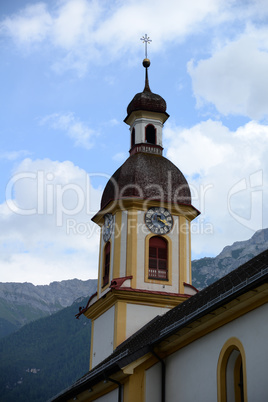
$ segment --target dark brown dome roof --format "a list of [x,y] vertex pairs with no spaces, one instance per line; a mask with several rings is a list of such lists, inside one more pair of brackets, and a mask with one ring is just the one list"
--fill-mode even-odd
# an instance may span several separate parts
[[143,110],[156,112],[165,113],[167,108],[165,100],[159,95],[155,94],[150,91],[148,91],[144,90],[143,92],[139,93],[137,93],[129,104],[127,108],[127,113],[129,116],[131,112],[138,110]]
[[134,111],[139,110],[143,110],[156,112],[165,113],[167,108],[165,100],[159,95],[157,94],[152,93],[149,86],[148,74],[148,70],[146,67],[145,86],[143,92],[139,93],[137,93],[129,104],[127,108],[127,112],[128,116]]
[[169,202],[173,204],[182,204],[191,205],[191,193],[187,182],[184,176],[176,166],[166,158],[162,156],[146,153],[136,153],[128,158],[122,166],[116,171],[108,182],[104,190],[101,202],[101,210],[110,202],[116,200],[128,198],[134,198],[147,200],[150,199],[159,200],[165,202]]

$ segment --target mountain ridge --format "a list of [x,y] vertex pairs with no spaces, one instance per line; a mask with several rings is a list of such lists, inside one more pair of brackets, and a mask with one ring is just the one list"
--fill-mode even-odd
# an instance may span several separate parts
[[[79,307],[86,304],[90,296],[96,290],[90,291],[88,287],[85,299],[80,294],[72,304],[49,316],[34,320],[13,333],[0,339],[0,369],[2,376],[0,376],[0,400],[11,402],[15,400],[19,402],[42,402],[72,384],[76,379],[81,377],[88,369],[89,356],[90,352],[91,322],[82,315],[79,320],[75,320],[75,314],[79,311]],[[230,246],[226,246],[216,258],[206,257],[200,260],[193,261],[193,284],[200,288],[206,286],[209,281],[213,282],[244,262],[268,248],[268,228],[255,233],[250,240],[236,242]],[[92,284],[96,286],[97,280],[88,280],[86,286]],[[59,295],[57,300],[63,297]]]
[[[53,314],[62,309],[69,306],[77,299],[83,297],[89,297],[96,291],[97,285],[97,279],[91,279],[83,281],[76,278],[58,282],[54,281],[48,285],[34,285],[28,282],[21,283],[17,282],[0,283],[0,338],[9,334],[17,330],[26,324],[37,319]],[[242,241],[237,241],[230,245],[225,246],[221,252],[215,257],[206,257],[192,261],[192,281],[194,286],[200,290],[220,278],[266,249],[268,249],[268,228],[256,231],[250,239]]]
[[192,260],[192,273],[193,283],[199,290],[209,285],[218,279],[219,279],[241,265],[248,261],[255,256],[268,248],[268,228],[256,231],[250,239],[242,241],[237,241],[230,245],[225,246],[221,252],[215,257],[205,257],[198,260]]
[[28,282],[20,283],[16,282],[0,283],[0,338],[9,334],[17,330],[26,324],[37,319],[53,314],[64,308],[71,306],[74,301],[80,297],[86,297],[96,291],[97,279],[91,279],[84,281],[77,279],[72,279],[59,282],[53,282],[48,285],[34,285]]

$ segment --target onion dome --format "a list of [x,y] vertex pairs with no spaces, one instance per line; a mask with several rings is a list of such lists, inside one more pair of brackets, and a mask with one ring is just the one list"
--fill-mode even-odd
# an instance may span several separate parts
[[189,186],[182,172],[169,160],[162,156],[146,153],[136,153],[128,158],[122,166],[116,171],[108,182],[104,190],[101,202],[101,209],[103,209],[111,202],[130,198],[134,198],[142,200],[157,200],[163,202],[168,202],[172,204],[191,205],[191,195]]
[[127,108],[127,112],[128,116],[134,111],[140,110],[153,111],[151,112],[165,113],[167,106],[165,101],[160,95],[152,93],[149,86],[148,73],[148,68],[150,65],[150,60],[146,58],[143,61],[143,66],[146,68],[145,85],[143,92],[137,93],[129,104]]

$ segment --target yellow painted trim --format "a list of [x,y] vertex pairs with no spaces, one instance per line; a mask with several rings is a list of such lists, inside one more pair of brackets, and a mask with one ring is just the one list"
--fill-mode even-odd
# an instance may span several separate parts
[[113,290],[106,293],[105,297],[99,299],[93,304],[92,304],[84,314],[88,318],[94,320],[97,318],[113,306],[118,301],[125,301],[132,304],[151,306],[168,308],[172,308],[189,298],[184,296],[172,295],[167,293],[163,294],[157,293],[141,292],[137,291],[117,290],[113,289]]
[[118,211],[133,209],[142,211],[146,211],[150,207],[158,206],[161,204],[160,206],[168,209],[172,215],[177,216],[185,216],[190,222],[199,215],[199,211],[192,206],[184,205],[177,205],[172,203],[155,201],[153,200],[142,200],[135,198],[120,199],[122,200],[113,201],[103,210],[99,211],[91,220],[101,227],[104,221],[104,216],[106,213],[110,213],[114,214]]
[[145,372],[144,367],[140,366],[135,369],[134,374],[128,377],[123,389],[124,392],[123,397],[124,402],[144,402],[145,400]]
[[120,277],[120,266],[121,246],[122,225],[122,211],[118,211],[115,215],[115,219],[114,240],[114,248],[113,269],[113,278],[117,278]]
[[[156,235],[152,233],[151,233],[146,236],[145,241],[145,258],[144,267],[145,267],[144,274],[144,281],[148,283],[154,283],[166,285],[172,285],[172,242],[169,236],[167,235]],[[168,280],[164,280],[150,279],[148,278],[149,274],[149,241],[152,237],[156,237],[154,236],[166,238],[165,239],[168,244]]]
[[247,386],[246,363],[246,358],[245,351],[243,345],[239,339],[234,336],[226,341],[221,350],[219,357],[217,369],[217,390],[218,402],[227,402],[226,385],[227,387],[226,380],[226,370],[229,357],[233,350],[238,350],[240,353],[242,361],[243,375],[243,381],[244,401],[246,402],[248,401],[247,394]]
[[94,337],[94,321],[92,321],[91,324],[91,338],[90,351],[90,355],[89,370],[93,369],[92,368],[93,351]]
[[101,267],[102,263],[101,265],[102,248],[102,233],[100,233],[99,250],[99,257],[98,274],[97,291],[97,297],[100,297],[100,290],[101,284],[100,280],[101,276]]
[[187,221],[185,217],[180,215],[179,220],[179,293],[183,294],[184,292],[184,282],[187,282],[187,260],[189,259],[189,255],[187,253],[187,245],[189,226]]
[[147,354],[139,358],[128,365],[122,368],[123,373],[126,374],[132,375],[133,374],[135,369],[139,366],[145,362],[147,362],[150,357],[151,357],[151,353],[147,353]]
[[189,265],[189,284],[193,285],[192,284],[192,273],[191,258],[192,258],[191,253],[191,222],[189,222],[189,236],[188,240],[189,244],[189,253],[188,257]]
[[136,288],[137,270],[137,231],[138,219],[137,212],[133,207],[128,211],[127,222],[127,245],[126,268],[126,276],[132,276],[132,288]]
[[115,305],[115,314],[114,335],[114,349],[126,339],[126,321],[127,305],[126,301],[118,301]]

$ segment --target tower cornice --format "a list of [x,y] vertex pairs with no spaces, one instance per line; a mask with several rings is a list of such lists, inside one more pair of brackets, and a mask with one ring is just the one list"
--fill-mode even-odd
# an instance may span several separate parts
[[133,198],[123,198],[119,200],[112,201],[104,208],[92,217],[92,221],[100,226],[104,223],[104,218],[105,214],[110,213],[114,214],[118,211],[136,209],[134,210],[146,211],[150,207],[156,207],[161,206],[161,207],[169,209],[172,214],[177,216],[182,215],[186,217],[190,221],[196,218],[200,213],[194,206],[190,205],[185,205],[181,204],[179,205],[174,203],[164,202],[160,200],[148,200]]
[[184,294],[153,291],[140,289],[124,288],[119,289],[112,289],[103,297],[99,299],[93,304],[88,307],[84,314],[87,318],[94,320],[96,319],[106,311],[116,304],[115,303],[119,301],[139,305],[144,305],[156,307],[161,307],[172,308],[189,298],[191,295]]
[[163,125],[169,117],[169,114],[166,112],[158,112],[147,110],[132,110],[127,116],[124,120],[124,122],[130,126],[132,126],[134,122],[138,119],[143,118],[145,118],[153,120],[160,120]]

